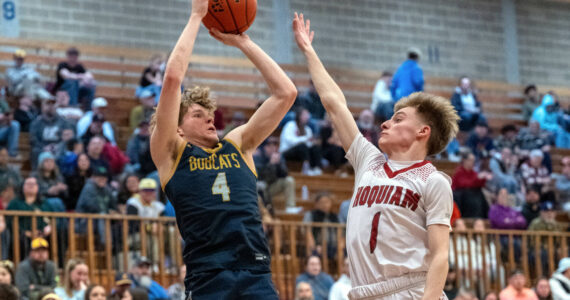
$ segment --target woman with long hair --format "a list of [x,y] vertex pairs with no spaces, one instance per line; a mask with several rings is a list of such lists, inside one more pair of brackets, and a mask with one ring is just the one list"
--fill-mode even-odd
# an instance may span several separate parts
[[84,298],[82,299],[89,300],[106,300],[106,292],[105,288],[101,285],[90,285],[85,292]]
[[66,206],[67,210],[74,210],[76,206],[77,201],[86,182],[90,178],[91,174],[90,161],[88,156],[84,152],[78,156],[76,163],[75,170],[70,175],[65,177],[65,182],[68,187],[68,196],[66,200]]
[[60,173],[56,163],[54,155],[50,152],[42,152],[38,158],[38,167],[37,171],[33,172],[32,176],[36,177],[39,187],[39,193],[42,198],[49,203],[55,211],[65,211],[65,207],[62,199],[66,199],[68,194],[68,188],[64,181],[64,180]]
[[315,138],[311,129],[308,125],[310,114],[308,110],[304,108],[300,108],[296,110],[295,120],[289,121],[283,128],[280,138],[280,146],[279,151],[287,161],[300,161],[304,163],[303,172],[309,175],[318,175],[322,174],[321,165],[321,155],[320,146],[315,142]]
[[55,293],[63,300],[80,300],[84,299],[86,290],[89,284],[89,280],[88,275],[89,270],[87,264],[83,260],[79,259],[70,259],[67,263],[64,270],[62,286],[56,288]]

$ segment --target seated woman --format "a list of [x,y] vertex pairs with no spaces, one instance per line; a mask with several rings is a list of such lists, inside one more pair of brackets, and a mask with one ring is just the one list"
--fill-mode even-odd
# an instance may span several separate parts
[[294,121],[289,121],[283,128],[280,138],[280,146],[279,150],[286,161],[299,161],[304,163],[304,172],[307,175],[322,175],[321,164],[321,153],[319,145],[317,145],[311,129],[308,125],[310,117],[309,111],[301,107],[297,112]]
[[162,55],[155,55],[151,58],[149,66],[145,68],[143,72],[141,77],[140,84],[136,91],[136,97],[139,98],[144,91],[148,91],[152,92],[155,97],[155,105],[158,104],[159,99],[161,91],[163,78],[163,73],[161,69],[164,60]]
[[[313,227],[306,232],[307,248],[307,254],[315,253],[322,256],[323,250],[323,244],[325,239],[324,235],[326,234],[327,248],[328,257],[331,258],[335,257],[337,246],[337,231],[333,228],[329,228],[324,231],[322,227]],[[314,209],[305,213],[303,220],[304,223],[339,223],[337,215],[331,211],[332,205],[332,196],[327,193],[321,193],[316,195]]]
[[523,181],[526,187],[528,188],[533,185],[536,185],[541,188],[546,185],[547,186],[550,184],[551,180],[550,172],[548,170],[543,164],[544,153],[540,150],[536,149],[530,152],[529,159],[521,165],[520,169]]
[[68,193],[68,188],[63,179],[55,162],[55,158],[51,152],[43,152],[39,155],[38,162],[38,167],[37,171],[33,172],[32,176],[36,177],[39,188],[39,194],[44,201],[48,202],[54,211],[65,212],[65,206],[62,200],[67,198]]
[[484,171],[478,173],[473,169],[475,162],[475,156],[471,153],[462,154],[461,164],[457,168],[452,178],[452,187],[454,199],[457,204],[463,218],[487,218],[489,206],[483,194],[482,189],[485,185],[486,181],[492,179],[492,173]]

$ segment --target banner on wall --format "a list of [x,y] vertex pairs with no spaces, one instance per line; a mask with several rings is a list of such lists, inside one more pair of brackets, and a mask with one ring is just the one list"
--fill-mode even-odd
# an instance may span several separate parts
[[19,37],[20,33],[20,29],[19,16],[20,15],[19,8],[19,0],[0,0],[0,36],[7,37]]

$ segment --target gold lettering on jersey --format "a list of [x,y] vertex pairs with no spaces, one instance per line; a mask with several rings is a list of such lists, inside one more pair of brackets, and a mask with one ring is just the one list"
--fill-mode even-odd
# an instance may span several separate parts
[[365,206],[370,207],[375,204],[380,204],[398,206],[409,209],[413,211],[417,209],[419,202],[421,196],[411,190],[404,188],[401,186],[392,186],[385,185],[381,186],[367,186],[358,188],[352,207]]
[[237,153],[230,154],[212,154],[211,156],[203,158],[190,157],[188,163],[189,163],[190,171],[203,170],[220,170],[232,168],[241,168],[241,165],[238,159],[239,157]]

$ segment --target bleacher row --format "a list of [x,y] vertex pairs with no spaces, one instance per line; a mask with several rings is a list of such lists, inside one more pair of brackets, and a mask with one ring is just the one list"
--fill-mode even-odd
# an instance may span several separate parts
[[[150,57],[157,52],[149,50],[111,47],[81,44],[73,44],[20,39],[0,38],[0,86],[4,85],[3,75],[7,67],[13,64],[12,56],[15,49],[21,48],[27,51],[26,63],[33,66],[48,79],[53,81],[58,63],[64,59],[66,50],[71,46],[79,48],[81,52],[80,60],[94,75],[98,83],[96,95],[106,98],[111,105],[106,118],[114,124],[119,146],[124,150],[131,133],[127,123],[131,109],[139,104],[134,95],[143,69],[148,65]],[[227,121],[231,118],[233,112],[239,110],[250,116],[254,113],[256,105],[268,96],[268,90],[261,76],[247,59],[193,55],[185,86],[204,85],[210,86]],[[490,125],[495,135],[504,124],[524,126],[521,111],[523,101],[522,94],[523,86],[501,82],[480,80],[475,79],[479,97]],[[328,69],[344,91],[351,111],[356,115],[362,110],[369,107],[374,86],[381,73],[376,71],[339,69],[331,67]],[[339,203],[351,197],[354,177],[341,178],[328,174],[316,177],[305,176],[300,173],[292,173],[296,180],[297,203],[305,209],[311,209],[313,202],[301,200],[301,188],[306,185],[311,193],[324,190],[331,191],[336,197],[332,210],[338,210]],[[457,83],[457,78],[427,77],[425,88],[427,92],[450,98]],[[309,86],[309,73],[304,65],[281,65],[301,91]],[[11,163],[19,165],[24,173],[30,169],[28,157],[30,147],[28,135],[24,133],[20,137],[20,144],[22,159]],[[570,104],[570,88],[539,86],[539,93],[553,90],[559,95],[563,108]],[[287,220],[299,220],[303,217],[297,214],[293,215],[284,213],[284,199],[277,197],[275,205],[278,217]],[[552,153],[554,171],[560,171],[560,158],[570,154],[568,150],[554,149]],[[435,165],[441,170],[451,175],[458,164],[447,161],[434,161]]]

